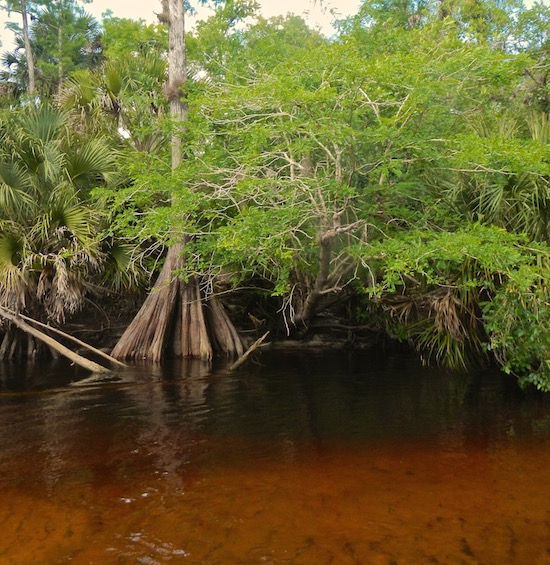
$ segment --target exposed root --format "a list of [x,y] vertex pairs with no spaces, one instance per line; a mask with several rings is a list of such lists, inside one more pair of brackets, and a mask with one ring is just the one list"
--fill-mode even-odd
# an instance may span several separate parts
[[145,360],[157,363],[167,356],[178,358],[198,358],[211,361],[214,351],[221,351],[231,356],[240,356],[243,350],[240,338],[219,302],[213,297],[208,300],[207,307],[202,299],[198,280],[192,277],[187,283],[172,274],[182,267],[182,245],[178,244],[170,248],[163,268],[153,288],[136,316],[126,330],[113,350],[112,356],[119,359]]

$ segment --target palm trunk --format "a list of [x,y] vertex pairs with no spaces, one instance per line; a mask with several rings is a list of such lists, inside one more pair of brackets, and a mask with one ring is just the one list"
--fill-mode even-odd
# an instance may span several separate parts
[[63,13],[63,0],[59,0],[58,7],[58,93],[62,92],[61,91],[63,80],[63,61],[62,57],[63,43],[63,35],[62,37],[63,29],[62,23]]
[[21,0],[21,11],[23,23],[23,36],[25,48],[25,53],[27,61],[28,75],[28,94],[32,100],[36,88],[35,83],[35,75],[34,60],[29,37],[27,12],[26,7],[26,0]]

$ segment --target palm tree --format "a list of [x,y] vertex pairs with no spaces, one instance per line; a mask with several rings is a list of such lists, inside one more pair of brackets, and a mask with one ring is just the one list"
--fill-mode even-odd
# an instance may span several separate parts
[[[105,137],[80,140],[67,128],[68,114],[47,104],[35,108],[30,107],[0,118],[0,305],[17,312],[27,311],[36,316],[59,322],[81,307],[92,277],[100,272],[106,258],[98,240],[98,210],[93,209],[89,191],[96,186],[116,184],[119,177],[116,164],[116,157]],[[5,347],[4,355],[17,348]]]
[[518,125],[505,118],[497,126],[496,130],[486,126],[481,122],[477,125],[476,129],[481,138],[494,139],[509,142],[510,150],[509,162],[504,163],[501,171],[488,171],[480,166],[478,171],[474,163],[468,171],[461,171],[447,181],[436,181],[438,186],[445,185],[445,196],[460,214],[470,221],[497,225],[513,232],[525,233],[534,240],[550,242],[550,175],[541,168],[543,162],[531,167],[524,166],[522,170],[517,170],[514,161],[521,160],[514,154],[515,146],[530,148],[535,155],[541,144],[550,144],[550,122],[545,113],[530,116],[527,124],[532,140],[522,140],[517,136]]
[[16,33],[14,49],[2,57],[2,66],[7,69],[1,73],[2,78],[16,84],[20,92],[27,91],[31,99],[35,93],[43,97],[48,97],[59,91],[66,77],[78,70],[98,68],[103,62],[104,58],[101,47],[101,34],[98,22],[74,2],[66,0],[51,2],[33,2],[33,12],[29,26],[27,9],[29,3],[23,0],[7,0],[7,7],[21,13],[23,21],[22,31]]
[[105,63],[101,72],[81,71],[66,80],[57,100],[61,107],[68,111],[71,119],[71,126],[94,135],[99,129],[126,140],[128,145],[139,151],[157,153],[166,145],[167,137],[158,120],[167,113],[167,105],[162,93],[162,86],[166,79],[167,64],[164,56],[156,52],[131,54],[127,59],[118,59],[110,60]]

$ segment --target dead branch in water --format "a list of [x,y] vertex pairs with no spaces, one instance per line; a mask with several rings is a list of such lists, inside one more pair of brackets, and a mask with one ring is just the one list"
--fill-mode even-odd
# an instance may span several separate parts
[[28,324],[19,316],[11,313],[0,306],[0,315],[13,323],[24,332],[31,335],[37,339],[43,342],[55,351],[64,356],[74,363],[90,371],[97,373],[111,373],[111,370],[85,358],[79,355],[49,336]]
[[270,332],[268,330],[263,336],[254,342],[250,348],[228,369],[232,371],[236,369],[244,363],[252,352],[258,348],[263,342]]
[[[36,320],[22,314],[18,314],[19,317],[23,319],[46,329],[64,337],[102,357],[114,364],[122,368],[127,368],[128,366],[104,352],[69,334]],[[10,311],[13,315],[17,315],[15,313]]]

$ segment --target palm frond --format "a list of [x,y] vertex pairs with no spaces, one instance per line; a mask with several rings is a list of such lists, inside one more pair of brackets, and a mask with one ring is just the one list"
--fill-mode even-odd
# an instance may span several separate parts
[[54,108],[49,105],[45,104],[35,109],[31,109],[26,115],[23,120],[23,128],[29,137],[42,141],[44,143],[58,138],[59,132],[68,122],[68,114],[58,109]]
[[103,275],[102,277],[104,285],[119,292],[141,283],[142,273],[136,267],[134,259],[134,254],[135,246],[122,243],[118,241],[104,241],[102,247],[102,252],[104,260],[102,265]]
[[44,189],[59,182],[62,177],[66,156],[59,146],[57,142],[50,142],[41,144],[37,151],[40,161],[36,170]]
[[32,244],[33,249],[37,250],[41,250],[46,248],[49,238],[51,223],[51,216],[49,212],[44,212],[35,217],[33,224],[28,233],[28,237]]
[[501,138],[506,139],[512,139],[516,134],[519,128],[517,120],[509,114],[504,114],[499,116],[493,117],[489,120],[488,118],[481,117],[477,115],[475,119],[467,120],[468,126],[481,137],[488,138],[494,137],[496,135]]
[[0,303],[16,311],[20,311],[25,305],[27,290],[27,284],[25,278],[25,271],[21,268],[21,264],[24,254],[24,244],[21,238],[11,233],[2,233],[0,236]]
[[10,163],[0,162],[0,215],[6,217],[21,216],[24,210],[30,208],[33,201],[32,194],[32,182],[30,177],[21,169],[17,163]]
[[116,153],[106,138],[101,137],[99,138],[93,138],[70,153],[67,157],[67,172],[72,182],[77,186],[81,187],[86,184],[91,189],[97,184],[115,184],[120,175],[116,166]]
[[78,273],[68,269],[64,258],[57,254],[53,259],[52,271],[53,275],[48,285],[44,285],[45,291],[41,297],[49,317],[59,322],[64,320],[66,312],[72,314],[81,308],[84,300],[85,292],[85,287]]
[[83,108],[90,107],[93,103],[97,95],[98,89],[97,80],[90,72],[79,73],[72,77],[67,78],[63,84],[63,86],[56,99],[62,108],[68,111],[74,108]]
[[72,187],[60,185],[50,196],[47,211],[36,218],[33,226],[30,231],[31,239],[37,243],[37,249],[46,249],[50,252],[66,247],[71,239],[75,239],[81,244],[87,245],[97,224],[90,208],[79,201]]
[[506,213],[503,213],[503,206],[506,207],[506,202],[504,198],[504,187],[502,184],[491,182],[483,182],[478,184],[478,192],[479,196],[477,201],[478,219],[482,219],[486,222],[497,222]]
[[118,61],[110,61],[104,65],[104,79],[107,90],[115,98],[119,96],[124,84],[124,77],[126,73],[125,66]]
[[60,229],[66,229],[78,241],[82,243],[89,241],[95,226],[95,222],[92,217],[89,209],[81,204],[73,204],[55,207],[51,210],[52,225]]
[[550,144],[550,119],[548,115],[544,113],[539,114],[533,114],[528,118],[527,123],[533,139],[541,142],[546,144]]

